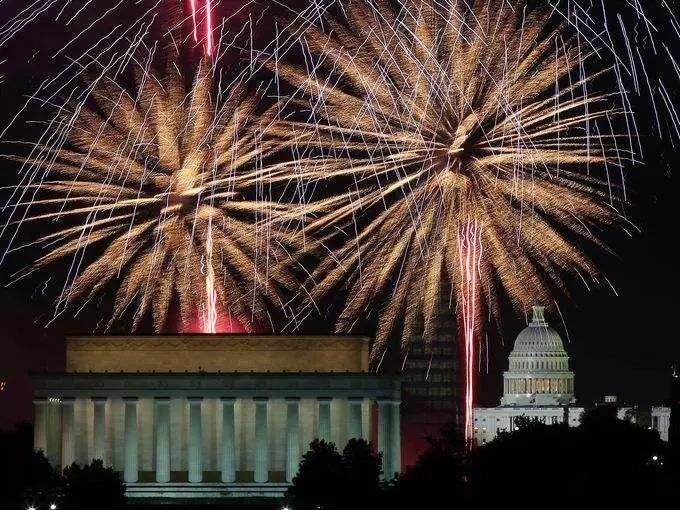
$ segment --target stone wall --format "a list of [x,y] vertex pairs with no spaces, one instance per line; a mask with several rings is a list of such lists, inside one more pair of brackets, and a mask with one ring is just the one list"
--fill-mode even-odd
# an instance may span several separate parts
[[131,336],[75,337],[67,338],[66,372],[202,372],[323,372],[368,372],[369,339],[365,337],[337,336],[303,336],[209,335],[174,335],[170,336]]

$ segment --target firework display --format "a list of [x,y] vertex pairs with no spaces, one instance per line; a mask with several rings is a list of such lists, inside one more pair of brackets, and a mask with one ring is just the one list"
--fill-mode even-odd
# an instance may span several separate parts
[[[280,74],[314,102],[313,121],[285,122],[297,134],[301,152],[311,156],[299,164],[298,175],[305,179],[336,180],[335,191],[346,196],[345,205],[329,211],[314,224],[318,229],[354,221],[359,234],[321,262],[315,274],[314,299],[350,282],[346,306],[340,315],[336,330],[347,331],[372,304],[384,298],[373,354],[379,358],[390,335],[399,324],[403,346],[411,340],[419,317],[423,317],[425,342],[430,337],[437,320],[442,280],[450,283],[463,321],[468,382],[466,404],[468,419],[472,411],[475,328],[481,317],[481,304],[497,312],[498,286],[521,311],[537,301],[550,302],[553,288],[561,286],[565,274],[597,276],[596,268],[573,238],[598,244],[597,229],[616,221],[616,199],[607,186],[606,169],[623,165],[625,156],[613,150],[617,138],[605,128],[619,112],[609,95],[586,92],[598,73],[572,79],[588,58],[562,22],[551,26],[552,12],[540,9],[527,11],[492,2],[453,2],[445,4],[417,0],[406,2],[398,12],[379,2],[351,2],[346,9],[346,22],[330,17],[321,28],[307,30],[303,39],[314,57],[314,73],[293,64],[277,63]],[[471,438],[471,419],[466,420],[466,431]]]
[[[277,141],[262,139],[276,107],[258,113],[259,98],[245,93],[240,86],[224,92],[222,103],[213,105],[212,78],[206,65],[201,65],[188,92],[184,87],[184,77],[169,69],[160,80],[151,74],[137,77],[136,97],[107,80],[94,89],[94,105],[82,107],[72,118],[70,110],[57,120],[61,126],[72,122],[65,145],[38,145],[24,162],[32,178],[15,197],[13,206],[27,209],[20,222],[50,221],[61,227],[32,242],[47,249],[31,269],[42,268],[68,256],[73,260],[61,299],[63,306],[73,299],[95,295],[112,280],[120,278],[112,319],[117,319],[135,301],[135,324],[150,310],[155,330],[163,330],[173,298],[178,299],[181,316],[186,323],[204,301],[212,305],[206,311],[214,333],[215,306],[233,315],[250,330],[254,320],[266,319],[266,301],[273,300],[281,308],[276,291],[297,286],[294,279],[276,261],[285,257],[285,248],[296,245],[284,232],[271,227],[272,218],[286,206],[269,202],[255,193],[257,162],[277,148]],[[96,258],[88,263],[89,250],[96,252]]]
[[[602,233],[612,227],[626,229],[624,168],[643,159],[634,97],[645,97],[656,136],[680,139],[680,120],[666,82],[645,66],[645,51],[666,59],[670,71],[680,76],[677,60],[639,0],[621,2],[625,16],[590,1],[514,2],[487,0],[355,0],[300,3],[300,9],[282,2],[245,2],[234,9],[217,0],[115,2],[37,0],[28,6],[8,10],[8,21],[0,27],[0,51],[16,43],[34,22],[52,16],[64,38],[51,57],[64,59],[64,68],[44,79],[0,129],[2,142],[32,106],[51,113],[37,142],[22,143],[29,153],[9,158],[20,163],[19,183],[9,188],[1,237],[6,255],[42,249],[35,263],[11,277],[14,282],[51,267],[66,267],[57,293],[56,316],[117,287],[111,323],[130,311],[135,328],[151,315],[154,331],[164,331],[175,306],[185,324],[200,310],[202,331],[214,334],[220,313],[232,315],[250,331],[261,323],[274,330],[273,308],[290,330],[299,330],[324,300],[333,300],[336,332],[347,332],[377,309],[372,359],[378,369],[393,338],[404,353],[421,324],[424,343],[432,338],[447,295],[465,348],[466,434],[470,437],[479,331],[490,315],[498,317],[505,297],[522,313],[537,301],[548,303],[572,281],[606,281],[589,255],[589,247],[607,251]],[[680,34],[673,8],[661,0],[667,33]],[[265,12],[273,20],[268,41],[257,40]],[[189,64],[177,56],[190,47]],[[26,236],[27,227],[38,229],[39,235]]]

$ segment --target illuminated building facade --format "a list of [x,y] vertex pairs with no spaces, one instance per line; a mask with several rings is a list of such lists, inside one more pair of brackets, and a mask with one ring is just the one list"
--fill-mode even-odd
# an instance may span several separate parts
[[474,422],[476,444],[483,444],[492,440],[501,431],[513,430],[515,417],[524,416],[530,419],[537,419],[547,424],[567,423],[571,426],[578,426],[583,408],[574,406],[574,374],[569,369],[568,363],[569,359],[560,336],[546,321],[543,306],[533,306],[532,322],[518,335],[509,358],[509,368],[503,375],[503,386],[504,392],[500,406],[492,408],[476,408]]
[[231,335],[197,335],[193,336],[113,337],[68,338],[67,343],[67,364],[65,373],[34,375],[35,429],[35,448],[44,451],[53,465],[84,464],[97,457],[123,474],[129,498],[164,498],[281,497],[297,470],[300,458],[314,438],[329,440],[342,448],[351,437],[371,439],[383,455],[384,474],[390,477],[401,469],[400,402],[400,379],[368,372],[368,338],[331,336],[293,337]]
[[661,439],[670,443],[672,448],[677,451],[680,447],[680,374],[675,367],[670,380],[670,398],[668,405],[652,407],[651,414],[651,425],[654,430],[658,431]]

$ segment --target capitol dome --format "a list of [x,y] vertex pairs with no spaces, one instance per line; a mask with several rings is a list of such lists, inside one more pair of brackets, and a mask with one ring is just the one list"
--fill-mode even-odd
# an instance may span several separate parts
[[504,395],[501,400],[501,404],[510,406],[525,405],[567,405],[574,402],[573,375],[568,366],[569,357],[564,348],[562,338],[546,321],[543,306],[533,306],[532,322],[516,337],[513,349],[509,357],[509,370],[503,373],[504,385]]

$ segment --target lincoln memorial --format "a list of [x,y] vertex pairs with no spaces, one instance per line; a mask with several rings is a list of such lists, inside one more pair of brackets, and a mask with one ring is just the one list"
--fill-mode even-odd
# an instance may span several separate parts
[[173,335],[169,336],[73,337],[66,340],[66,372],[33,375],[35,414],[35,448],[44,451],[52,465],[86,464],[96,457],[123,474],[129,498],[164,498],[281,497],[295,474],[302,455],[315,437],[335,443],[340,450],[351,437],[369,439],[383,455],[384,477],[390,477],[401,469],[400,422],[400,383],[398,378],[370,373],[368,362],[369,338],[339,336]]

